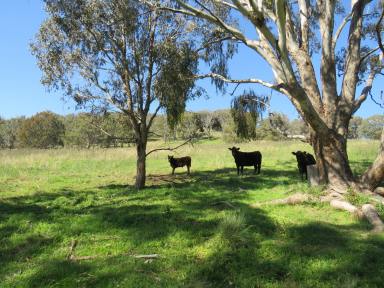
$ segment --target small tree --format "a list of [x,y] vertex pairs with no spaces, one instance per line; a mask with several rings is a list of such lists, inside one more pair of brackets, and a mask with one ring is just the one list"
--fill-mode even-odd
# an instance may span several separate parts
[[199,137],[202,133],[204,131],[203,126],[203,125],[200,114],[192,112],[189,112],[184,114],[179,124],[175,127],[177,135],[183,139],[187,139]]
[[289,124],[289,133],[292,135],[301,135],[305,137],[308,135],[309,135],[309,128],[306,124],[302,119],[293,119]]
[[239,96],[234,98],[231,103],[231,114],[233,118],[236,128],[236,134],[238,138],[243,139],[256,139],[256,127],[257,121],[261,118],[262,114],[266,109],[266,105],[268,104],[268,97],[256,95],[253,91],[248,91]]
[[63,141],[62,139],[65,132],[64,125],[57,115],[50,112],[42,112],[37,114],[32,117],[25,120],[20,127],[18,131],[18,137],[20,142],[20,146],[23,147],[39,148],[43,149],[50,148],[58,146],[63,146]]
[[81,113],[74,115],[75,114],[68,115],[63,119],[66,130],[64,138],[64,145],[84,148],[91,148],[91,147],[99,144],[102,137],[101,131],[95,125],[91,125],[94,115],[87,113]]
[[363,120],[361,117],[355,116],[357,117],[353,117],[350,122],[348,132],[348,138],[351,139],[357,139],[360,137],[359,133],[360,135],[359,131],[362,124]]
[[135,186],[139,189],[144,187],[146,170],[146,152],[148,133],[159,110],[163,107],[167,113],[169,125],[174,125],[180,120],[180,116],[184,110],[186,101],[194,95],[199,94],[199,90],[194,90],[193,76],[196,72],[199,57],[192,49],[192,42],[188,40],[188,30],[193,29],[183,17],[172,17],[151,6],[132,0],[96,1],[78,0],[45,0],[46,10],[49,17],[41,26],[35,41],[32,45],[32,52],[37,58],[39,67],[43,72],[42,83],[53,89],[61,89],[80,106],[87,108],[93,111],[120,111],[128,118],[134,131],[137,151],[136,180]]
[[21,126],[25,119],[24,117],[20,117],[18,118],[14,118],[7,120],[3,120],[0,124],[0,129],[1,147],[4,148],[13,149],[17,147],[18,145],[18,131],[20,126]]
[[370,139],[380,139],[382,131],[384,127],[384,115],[374,115],[362,120],[360,127],[359,125],[359,133],[362,137]]

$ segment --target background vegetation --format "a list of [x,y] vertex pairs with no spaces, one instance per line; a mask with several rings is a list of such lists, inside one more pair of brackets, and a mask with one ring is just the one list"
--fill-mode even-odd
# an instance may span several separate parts
[[[88,113],[71,114],[64,116],[56,115],[50,112],[41,112],[29,118],[24,117],[9,119],[0,119],[0,148],[30,148],[75,147],[80,148],[103,147],[103,148],[128,146],[134,142],[134,132],[128,120],[124,115],[117,113],[110,113],[99,115]],[[252,140],[283,140],[296,135],[307,135],[309,129],[301,119],[289,120],[287,116],[280,113],[276,113],[258,121],[256,125],[251,116],[245,113],[248,123],[246,131],[238,134],[238,128],[235,124],[234,118],[230,110],[213,111],[188,112],[183,114],[181,121],[174,129],[170,128],[165,115],[159,115],[155,120],[150,132],[150,140],[159,140],[170,141],[193,138],[199,139],[210,138],[216,138],[221,139],[228,143],[235,142],[242,142]],[[384,122],[384,115],[374,115],[365,119],[358,117],[353,118],[349,130],[349,139],[379,139]]]

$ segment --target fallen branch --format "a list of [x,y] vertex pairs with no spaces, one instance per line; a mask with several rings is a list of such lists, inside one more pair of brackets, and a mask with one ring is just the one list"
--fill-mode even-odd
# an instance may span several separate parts
[[335,200],[337,199],[330,201],[330,205],[335,208],[338,209],[347,211],[351,213],[360,219],[364,218],[364,216],[373,227],[372,233],[373,232],[383,232],[384,230],[384,224],[381,219],[380,219],[376,209],[375,208],[372,204],[364,204],[361,209],[358,208],[350,203],[346,201],[340,200]]
[[372,204],[366,204],[362,206],[362,211],[364,215],[374,228],[373,227],[373,232],[383,232],[384,230],[384,224],[379,217],[379,216],[375,208]]
[[250,206],[253,208],[257,208],[263,205],[292,205],[301,204],[305,202],[311,201],[315,201],[317,200],[309,195],[301,193],[297,193],[285,198],[281,199],[277,199],[265,202],[251,204]]
[[156,259],[160,257],[159,254],[149,254],[147,255],[131,255],[132,257],[142,259]]
[[320,201],[323,202],[331,202],[333,200],[344,200],[344,196],[337,192],[331,192],[327,194],[328,195],[322,196],[320,197]]
[[183,143],[178,146],[171,148],[172,147],[164,148],[160,148],[154,149],[150,151],[147,154],[146,152],[146,157],[152,153],[158,151],[173,151],[187,144],[193,140],[191,137],[190,139],[189,139]]
[[374,191],[374,193],[379,195],[384,196],[384,187],[377,187]]
[[335,200],[330,201],[330,205],[335,208],[340,210],[344,210],[349,212],[359,218],[362,218],[363,215],[361,210],[357,208],[357,207],[346,201],[340,200],[335,199]]
[[[102,257],[104,257],[99,255],[83,256],[77,256],[71,255],[71,258],[70,256],[69,260],[76,261],[86,260],[90,260]],[[115,256],[117,255],[112,255]]]

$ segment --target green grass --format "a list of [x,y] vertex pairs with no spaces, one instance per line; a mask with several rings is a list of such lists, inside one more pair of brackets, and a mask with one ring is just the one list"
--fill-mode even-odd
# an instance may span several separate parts
[[[262,174],[253,176],[251,169],[246,169],[244,176],[237,177],[228,145],[215,140],[182,147],[175,155],[192,155],[192,174],[189,178],[183,169],[176,169],[177,175],[171,176],[165,152],[151,154],[147,163],[148,187],[140,191],[134,190],[135,153],[133,148],[102,150],[0,151],[0,287],[381,287],[384,279],[384,236],[370,234],[370,226],[345,212],[332,209],[326,204],[309,203],[293,206],[266,206],[251,208],[249,204],[280,198],[299,192],[320,194],[320,190],[311,188],[300,180],[294,156],[289,152],[301,149],[310,151],[310,147],[300,142],[254,142],[240,145],[244,151],[257,149],[263,153]],[[354,170],[360,174],[375,156],[379,142],[351,141],[349,145],[351,162]],[[73,253],[76,257],[95,256],[89,260],[68,260],[72,240],[78,241]],[[150,261],[134,258],[133,254],[159,254],[160,258]],[[160,145],[152,142],[151,147]]]

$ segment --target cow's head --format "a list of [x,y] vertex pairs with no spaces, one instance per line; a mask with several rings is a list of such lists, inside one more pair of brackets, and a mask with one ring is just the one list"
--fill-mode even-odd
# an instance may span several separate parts
[[235,155],[240,149],[240,148],[233,146],[232,148],[228,148],[232,153],[232,155]]

